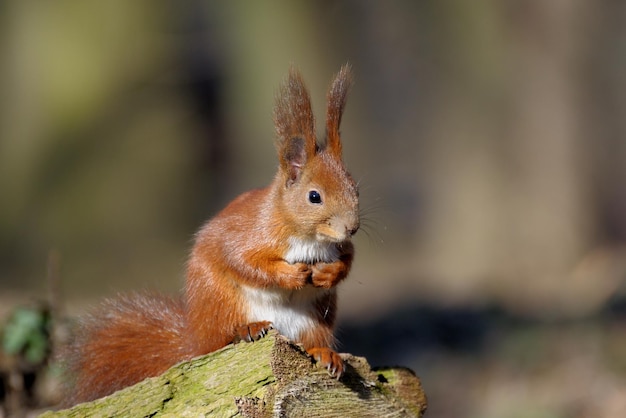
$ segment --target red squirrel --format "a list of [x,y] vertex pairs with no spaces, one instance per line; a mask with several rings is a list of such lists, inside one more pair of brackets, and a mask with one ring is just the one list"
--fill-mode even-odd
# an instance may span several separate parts
[[68,394],[68,405],[92,400],[161,373],[178,362],[217,350],[233,342],[258,340],[271,328],[303,346],[316,362],[338,379],[344,371],[343,359],[332,349],[337,297],[336,285],[348,275],[353,260],[354,248],[351,239],[359,227],[358,187],[342,163],[342,147],[339,128],[351,80],[350,68],[345,64],[336,76],[327,94],[326,141],[318,144],[309,93],[298,71],[291,69],[277,96],[274,115],[279,163],[278,171],[269,186],[240,195],[203,226],[198,233],[188,262],[184,292],[180,299],[148,294],[133,294],[105,301],[97,311],[83,320],[76,338],[65,355],[74,383]]

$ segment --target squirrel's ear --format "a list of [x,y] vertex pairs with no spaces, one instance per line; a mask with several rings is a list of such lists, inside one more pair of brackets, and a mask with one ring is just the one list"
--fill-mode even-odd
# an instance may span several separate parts
[[352,81],[351,68],[349,64],[345,64],[336,75],[327,94],[327,103],[326,134],[327,135],[326,150],[337,158],[341,158],[342,151],[342,147],[340,138],[339,129],[343,112],[347,99],[347,94]]
[[292,67],[287,78],[282,84],[277,97],[274,112],[274,120],[277,138],[276,142],[281,169],[288,175],[288,182],[294,182],[298,180],[303,168],[308,160],[313,157],[317,149],[315,131],[315,123],[311,105],[310,96],[299,72]]

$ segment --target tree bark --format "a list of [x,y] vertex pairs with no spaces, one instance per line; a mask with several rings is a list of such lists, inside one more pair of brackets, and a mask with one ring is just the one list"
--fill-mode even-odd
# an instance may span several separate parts
[[176,365],[160,376],[147,379],[133,386],[92,402],[77,405],[70,409],[44,413],[41,417],[128,416],[139,417],[198,416],[285,417],[296,416],[319,417],[421,417],[426,409],[427,402],[418,377],[407,368],[372,369],[364,358],[346,354],[341,355],[346,364],[346,371],[340,380],[333,379],[324,369],[319,368],[301,348],[273,332],[257,342],[231,345],[215,352]]

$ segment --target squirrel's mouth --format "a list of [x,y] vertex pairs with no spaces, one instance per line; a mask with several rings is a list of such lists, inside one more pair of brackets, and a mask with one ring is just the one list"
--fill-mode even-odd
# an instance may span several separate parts
[[338,243],[350,241],[352,237],[358,230],[358,226],[350,229],[346,228],[343,228],[339,230],[330,226],[323,226],[318,228],[316,235],[317,241],[323,241],[331,243]]
[[320,242],[325,242],[329,244],[339,244],[345,242],[347,242],[351,240],[351,236],[330,236],[325,234],[321,234],[317,233],[316,239]]
[[317,239],[321,241],[326,241],[334,243],[339,243],[349,241],[358,230],[360,225],[358,216],[354,217],[351,216],[347,217],[334,217],[328,220],[327,222],[320,225],[316,228]]

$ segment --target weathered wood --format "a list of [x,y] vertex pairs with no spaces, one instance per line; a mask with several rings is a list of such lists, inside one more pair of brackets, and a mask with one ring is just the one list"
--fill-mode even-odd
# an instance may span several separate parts
[[341,380],[334,379],[324,370],[317,367],[312,360],[301,348],[272,331],[269,336],[256,342],[230,345],[216,352],[176,365],[160,376],[148,379],[106,397],[65,410],[45,413],[42,417],[128,416],[137,417],[233,416],[250,417],[288,417],[293,416],[322,417],[421,417],[426,408],[426,399],[418,379],[409,369],[395,368],[372,370],[364,358],[342,354],[347,367]]

